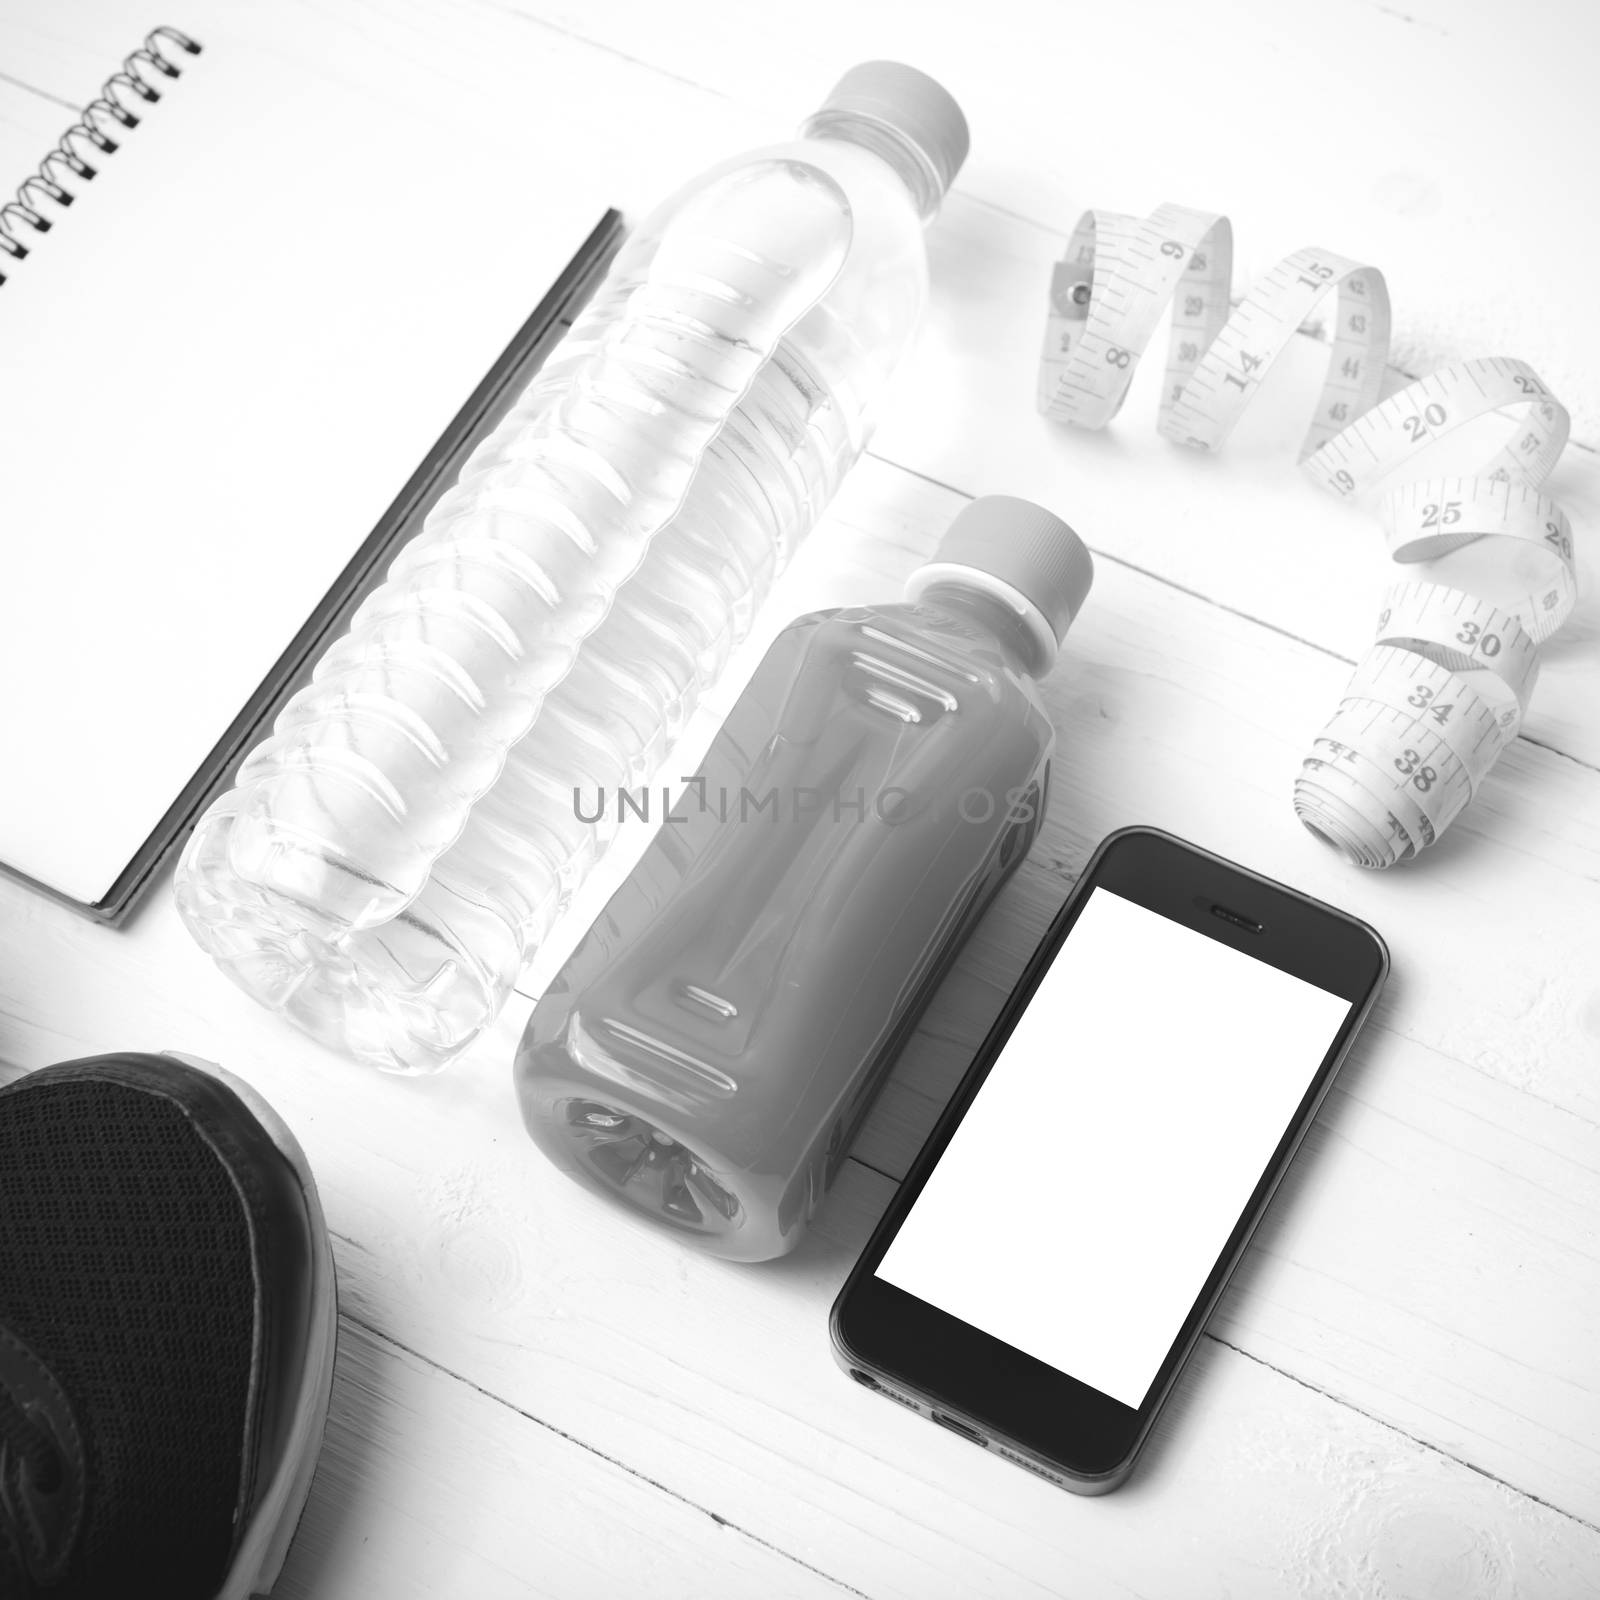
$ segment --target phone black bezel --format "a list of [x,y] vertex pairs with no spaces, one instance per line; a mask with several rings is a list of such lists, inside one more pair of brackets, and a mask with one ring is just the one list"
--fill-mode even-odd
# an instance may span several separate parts
[[[1090,1493],[1114,1488],[1128,1473],[1389,971],[1388,952],[1379,934],[1360,920],[1157,829],[1131,826],[1106,837],[1041,940],[959,1086],[850,1274],[833,1307],[829,1325],[839,1360],[879,1384],[906,1392],[990,1440],[1056,1470],[1067,1487]],[[876,1268],[1095,886],[1104,887],[1269,964],[1349,999],[1352,1006],[1140,1406],[1131,1408],[874,1276]],[[1262,927],[1259,933],[1220,917],[1211,908],[1219,906]]]

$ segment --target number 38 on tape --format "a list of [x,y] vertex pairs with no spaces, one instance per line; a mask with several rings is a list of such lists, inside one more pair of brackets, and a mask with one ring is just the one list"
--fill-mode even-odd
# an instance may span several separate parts
[[[1338,296],[1327,370],[1300,458],[1306,475],[1334,495],[1355,499],[1396,480],[1375,506],[1393,559],[1404,564],[1437,562],[1482,539],[1500,542],[1511,573],[1534,574],[1515,603],[1495,605],[1463,588],[1429,580],[1397,583],[1384,596],[1373,643],[1300,769],[1293,804],[1306,827],[1362,866],[1389,866],[1432,844],[1467,803],[1521,724],[1537,673],[1537,647],[1566,620],[1577,594],[1571,525],[1562,509],[1538,490],[1567,443],[1569,415],[1527,364],[1506,357],[1469,361],[1418,380],[1379,405],[1390,337],[1390,302],[1381,272],[1323,249],[1300,249],[1268,272],[1236,309],[1229,309],[1233,237],[1227,218],[1166,204],[1144,220],[1093,210],[1082,217],[1054,274],[1038,397],[1045,414],[1087,429],[1104,426],[1121,407],[1138,361],[1169,305],[1173,311],[1158,425],[1163,435],[1197,449],[1217,449],[1253,398],[1267,369],[1326,296]],[[1504,443],[1474,477],[1406,480],[1404,467],[1447,434],[1492,414],[1511,418]]]

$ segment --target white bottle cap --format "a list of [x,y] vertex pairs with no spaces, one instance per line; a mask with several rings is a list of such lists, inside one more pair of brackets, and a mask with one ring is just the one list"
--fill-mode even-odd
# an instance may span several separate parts
[[890,126],[918,149],[936,174],[940,193],[946,192],[967,156],[970,140],[966,119],[954,97],[932,77],[903,63],[880,60],[860,63],[844,73],[815,115],[841,113]]
[[1046,672],[1093,582],[1093,562],[1089,551],[1068,523],[1038,505],[1018,497],[995,495],[972,500],[953,520],[930,561],[914,571],[907,582],[906,597],[915,601],[934,584],[953,583],[990,593],[1014,612],[1036,641]]

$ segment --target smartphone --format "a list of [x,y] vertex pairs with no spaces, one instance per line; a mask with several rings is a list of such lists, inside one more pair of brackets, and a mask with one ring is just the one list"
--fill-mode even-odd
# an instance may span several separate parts
[[1133,827],[1106,838],[1048,931],[834,1304],[830,1325],[836,1356],[857,1381],[1063,1487],[1082,1493],[1108,1492],[1124,1481],[1386,976],[1389,956],[1380,935],[1359,920],[1167,834]]

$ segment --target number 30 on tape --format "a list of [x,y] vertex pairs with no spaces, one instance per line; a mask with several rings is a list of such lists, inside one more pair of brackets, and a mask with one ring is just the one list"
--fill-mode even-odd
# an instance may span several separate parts
[[[1510,573],[1537,572],[1538,580],[1513,603],[1497,606],[1463,588],[1432,581],[1397,582],[1383,597],[1373,644],[1303,763],[1294,791],[1295,810],[1309,829],[1364,867],[1390,866],[1431,845],[1467,803],[1521,724],[1537,673],[1537,648],[1569,615],[1577,594],[1571,526],[1563,510],[1538,490],[1566,446],[1570,417],[1530,366],[1507,357],[1468,361],[1415,382],[1379,404],[1392,327],[1387,289],[1380,271],[1321,248],[1297,250],[1266,274],[1236,309],[1229,309],[1233,234],[1227,218],[1165,204],[1145,220],[1092,210],[1081,219],[1053,276],[1038,399],[1046,415],[1087,429],[1105,426],[1122,405],[1138,362],[1170,305],[1171,322],[1158,426],[1163,435],[1196,449],[1216,450],[1254,397],[1268,368],[1315,309],[1337,296],[1326,375],[1299,459],[1308,477],[1336,496],[1363,500],[1388,483],[1375,508],[1393,559],[1406,564],[1437,561],[1483,539],[1502,543]],[[1416,455],[1453,431],[1492,414],[1509,418],[1504,443],[1473,477],[1423,480],[1403,472]]]

